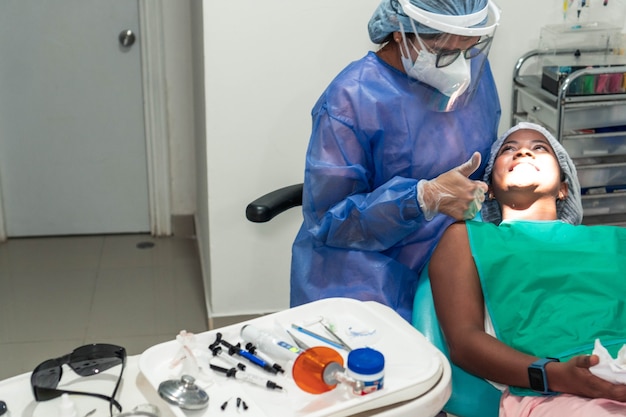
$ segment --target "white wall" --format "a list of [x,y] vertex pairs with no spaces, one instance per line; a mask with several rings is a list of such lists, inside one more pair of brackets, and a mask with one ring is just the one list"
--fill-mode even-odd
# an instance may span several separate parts
[[[199,137],[199,152],[206,153],[206,171],[199,167],[200,184],[198,191],[199,238],[202,251],[209,314],[215,316],[261,313],[288,307],[290,248],[301,220],[300,210],[292,210],[265,224],[252,224],[245,219],[244,211],[247,204],[259,195],[279,187],[302,181],[305,152],[311,127],[310,111],[321,92],[336,73],[349,62],[363,56],[371,47],[367,33],[367,23],[379,0],[318,0],[305,2],[280,0],[203,1],[206,137]],[[562,0],[527,0],[523,2],[498,0],[503,15],[490,55],[503,110],[500,132],[510,126],[512,75],[516,60],[524,53],[538,46],[540,28],[546,24],[560,23]]]
[[370,46],[365,24],[379,0],[321,0],[302,2],[279,0],[244,0],[236,2],[204,1],[204,21],[208,187],[209,238],[210,246],[210,283],[207,287],[209,311],[217,316],[271,311],[288,307],[288,293],[290,245],[296,232],[299,221],[299,210],[286,213],[268,224],[252,224],[245,219],[244,211],[247,204],[258,195],[278,187],[302,181],[304,155],[310,132],[310,109],[325,86],[347,62],[360,58]]

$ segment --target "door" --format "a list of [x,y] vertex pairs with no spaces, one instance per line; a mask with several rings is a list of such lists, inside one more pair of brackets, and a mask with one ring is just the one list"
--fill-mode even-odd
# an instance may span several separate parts
[[[0,0],[0,182],[7,237],[56,235],[150,232],[150,214],[145,133],[143,110],[138,0],[111,1],[105,0]],[[120,41],[120,33],[133,33]]]

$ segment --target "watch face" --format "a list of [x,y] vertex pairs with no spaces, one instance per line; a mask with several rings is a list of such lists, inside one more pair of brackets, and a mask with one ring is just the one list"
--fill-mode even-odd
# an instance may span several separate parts
[[545,391],[544,376],[542,370],[538,368],[532,367],[528,369],[529,379],[530,385],[532,390],[543,392]]

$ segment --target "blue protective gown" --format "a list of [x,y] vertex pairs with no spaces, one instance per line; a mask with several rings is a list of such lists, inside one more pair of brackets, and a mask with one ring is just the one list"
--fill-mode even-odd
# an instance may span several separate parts
[[416,185],[419,179],[431,179],[467,161],[475,150],[482,153],[482,165],[471,179],[481,179],[491,144],[496,139],[500,113],[500,105],[491,71],[487,61],[475,94],[470,104],[451,113],[430,111],[420,90],[426,87],[384,62],[373,52],[369,52],[365,57],[350,64],[332,81],[312,110],[313,126],[307,153],[302,206],[304,221],[292,247],[290,305],[294,306],[327,297],[347,297],[363,300],[374,300],[389,306],[410,322],[414,295],[419,274],[426,263],[446,227],[454,221],[450,216],[438,215],[431,221],[426,221],[418,205]]

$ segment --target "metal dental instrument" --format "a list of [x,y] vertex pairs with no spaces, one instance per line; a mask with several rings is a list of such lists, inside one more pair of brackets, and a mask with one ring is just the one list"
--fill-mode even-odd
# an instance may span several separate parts
[[301,332],[321,341],[339,349],[343,349],[348,350],[344,345],[316,333],[295,324],[290,325],[295,329]]
[[332,335],[339,343],[343,345],[346,350],[351,351],[352,351],[352,348],[344,341],[338,336],[334,330],[323,321],[321,321],[321,323],[328,333]]
[[287,333],[293,340],[297,347],[298,347],[303,350],[306,350],[310,348],[310,346],[308,345],[300,339],[293,335],[289,330],[285,330]]

